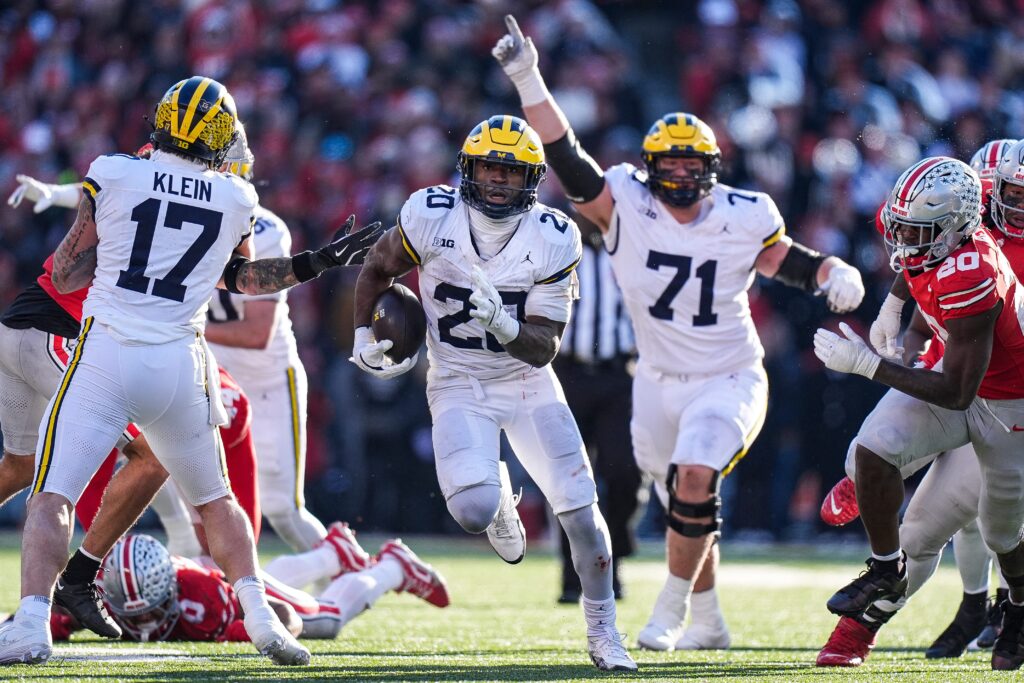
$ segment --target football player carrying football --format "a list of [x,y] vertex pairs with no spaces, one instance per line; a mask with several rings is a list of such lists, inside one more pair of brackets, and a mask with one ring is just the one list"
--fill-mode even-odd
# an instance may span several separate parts
[[468,134],[457,160],[463,178],[458,189],[438,185],[415,192],[403,206],[396,225],[370,251],[356,284],[354,362],[363,370],[385,379],[411,369],[415,356],[394,365],[385,355],[392,342],[374,340],[370,325],[373,305],[394,278],[419,267],[420,287],[429,330],[427,396],[433,420],[433,440],[438,480],[450,513],[469,533],[486,533],[494,549],[508,563],[518,563],[525,555],[525,535],[505,463],[499,460],[499,439],[502,429],[526,470],[543,492],[570,539],[574,563],[581,580],[590,656],[601,670],[636,670],[636,665],[623,646],[616,626],[608,529],[596,505],[596,486],[580,434],[551,366],[577,292],[574,272],[582,252],[579,229],[565,214],[537,203],[537,188],[546,171],[544,151],[535,132],[518,117],[500,115],[481,122]]

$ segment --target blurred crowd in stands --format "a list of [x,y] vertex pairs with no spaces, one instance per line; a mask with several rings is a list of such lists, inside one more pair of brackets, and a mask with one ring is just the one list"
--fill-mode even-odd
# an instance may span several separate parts
[[[9,0],[0,7],[0,192],[9,195],[17,172],[55,183],[79,180],[94,157],[114,151],[132,152],[148,139],[151,109],[168,86],[195,73],[218,78],[232,91],[256,157],[255,176],[261,201],[290,224],[296,251],[323,242],[350,213],[391,224],[410,192],[433,183],[457,184],[454,156],[469,129],[492,113],[520,113],[517,99],[489,52],[504,31],[503,14],[513,12],[541,51],[541,70],[584,144],[604,166],[625,161],[640,164],[639,145],[650,122],[667,111],[691,110],[712,125],[724,152],[724,183],[770,192],[800,242],[844,257],[863,271],[869,294],[850,322],[865,333],[892,278],[872,216],[901,171],[923,155],[948,154],[966,160],[986,141],[1024,131],[1024,4],[1018,0],[748,0],[638,1],[272,0]],[[414,532],[443,531],[451,527],[435,481],[422,370],[385,384],[351,366],[351,272],[294,290],[288,299],[310,380],[308,501],[322,519],[348,519],[362,529]],[[846,445],[881,391],[859,377],[826,373],[810,349],[814,327],[831,322],[823,302],[762,280],[751,301],[766,349],[772,390],[769,417],[760,439],[727,482],[727,535],[802,540],[823,531],[816,518],[820,497],[841,474]],[[0,307],[32,280],[71,222],[71,212],[55,209],[39,214],[0,208]],[[550,173],[540,201],[567,208],[556,178]]]

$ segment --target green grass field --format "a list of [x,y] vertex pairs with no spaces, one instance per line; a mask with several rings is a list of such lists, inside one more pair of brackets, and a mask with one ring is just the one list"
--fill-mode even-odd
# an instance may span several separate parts
[[[409,595],[386,595],[374,608],[351,623],[336,641],[306,641],[315,656],[311,668],[285,669],[269,665],[246,644],[114,644],[81,634],[69,644],[58,645],[48,666],[13,667],[0,671],[0,679],[46,680],[221,681],[284,680],[596,680],[614,676],[597,671],[586,656],[583,619],[580,608],[556,605],[558,567],[550,551],[534,546],[522,565],[506,566],[477,538],[459,542],[412,538],[408,543],[443,572],[449,583],[453,605],[439,610]],[[648,680],[854,680],[945,681],[1007,679],[988,670],[988,652],[969,653],[959,660],[935,662],[924,659],[923,650],[947,624],[960,598],[960,585],[954,568],[944,564],[935,578],[881,634],[879,645],[865,665],[851,670],[817,669],[813,659],[836,621],[823,607],[829,595],[862,568],[859,555],[809,548],[755,552],[725,545],[720,591],[734,641],[731,651],[659,653],[633,651],[642,669],[633,678]],[[628,596],[619,606],[619,624],[633,644],[664,578],[658,548],[652,544],[624,567]],[[0,538],[0,610],[11,611],[17,606],[19,557],[14,536]],[[376,548],[380,538],[363,539],[366,548]]]

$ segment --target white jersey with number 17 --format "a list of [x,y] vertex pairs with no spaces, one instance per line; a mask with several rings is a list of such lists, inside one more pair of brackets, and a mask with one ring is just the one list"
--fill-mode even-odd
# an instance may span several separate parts
[[83,308],[83,317],[94,316],[119,342],[130,344],[162,344],[204,331],[207,304],[235,247],[250,233],[257,194],[250,184],[234,176],[212,171],[198,164],[167,153],[155,152],[150,160],[121,154],[98,157],[91,165],[82,187],[94,204],[98,237],[96,274]]
[[784,222],[771,198],[763,193],[739,190],[720,184],[715,185],[697,221],[680,225],[653,196],[646,186],[646,173],[628,164],[621,164],[606,171],[605,177],[615,202],[609,231],[604,240],[633,325],[641,364],[665,374],[713,374],[748,367],[765,356],[750,313],[747,291],[755,278],[754,263],[761,250],[779,241],[785,233]]

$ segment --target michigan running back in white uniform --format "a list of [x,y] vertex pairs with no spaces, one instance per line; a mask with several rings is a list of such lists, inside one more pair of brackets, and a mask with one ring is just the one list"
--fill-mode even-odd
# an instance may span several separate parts
[[418,266],[421,296],[428,321],[428,399],[433,420],[433,440],[439,485],[452,515],[469,533],[486,533],[497,553],[508,563],[518,563],[525,554],[525,538],[505,464],[499,462],[499,436],[503,429],[520,461],[543,492],[566,531],[582,586],[590,656],[599,668],[635,670],[636,666],[623,647],[616,626],[608,529],[596,505],[596,486],[578,429],[551,366],[577,290],[574,272],[583,251],[577,226],[562,213],[536,203],[536,189],[545,174],[544,153],[535,132],[514,116],[495,116],[479,124],[468,136],[458,157],[462,180],[458,190],[441,185],[414,192],[400,212],[397,228],[386,235],[371,252],[356,284],[354,362],[362,369],[384,379],[412,368],[414,357],[395,365],[383,355],[392,342],[375,342],[369,325],[374,302],[396,277]]
[[[253,413],[252,433],[257,454],[260,508],[276,533],[297,552],[309,551],[326,537],[327,529],[305,508],[304,485],[306,445],[307,375],[298,354],[285,291],[253,296],[220,290],[211,299],[206,334],[219,364],[226,368],[248,395]],[[284,221],[268,209],[258,205],[256,210],[253,239],[255,253],[261,258],[285,258],[291,255],[291,234]],[[242,131],[225,159],[229,171],[247,180],[252,179],[254,159]]]
[[[638,640],[641,646],[660,650],[728,647],[730,638],[713,589],[718,556],[719,483],[746,451],[762,425],[767,399],[767,384],[761,360],[763,352],[749,313],[747,293],[756,272],[810,292],[826,292],[829,307],[838,313],[853,310],[865,293],[858,271],[839,260],[815,252],[789,240],[778,212],[769,196],[716,185],[721,156],[712,130],[693,114],[671,113],[656,121],[643,141],[644,172],[623,164],[604,173],[579,145],[538,71],[536,50],[509,15],[508,32],[491,51],[517,88],[528,122],[538,130],[550,163],[579,211],[601,229],[635,329],[640,361],[634,387],[633,442],[639,465],[667,485],[658,493],[667,510],[669,577]],[[684,627],[692,596],[692,626]]]
[[258,650],[280,664],[308,664],[310,653],[287,632],[269,606],[256,567],[255,548],[249,524],[228,490],[217,426],[227,419],[217,391],[216,370],[202,336],[207,301],[220,281],[230,290],[255,294],[279,290],[313,278],[327,268],[351,262],[354,252],[365,253],[362,233],[337,240],[325,248],[289,259],[248,260],[252,212],[258,202],[254,189],[239,178],[216,172],[235,135],[235,102],[222,85],[208,78],[194,77],[173,85],[156,106],[153,139],[156,150],[150,159],[116,155],[98,158],[90,167],[76,221],[54,255],[53,283],[61,293],[92,285],[84,305],[82,327],[73,356],[41,422],[34,481],[22,546],[22,601],[14,620],[0,629],[0,663],[42,663],[50,657],[52,644],[49,628],[50,596],[58,573],[65,565],[72,510],[87,483],[130,420],[147,430],[153,451],[201,516],[213,556],[234,585],[246,615],[246,629]]

